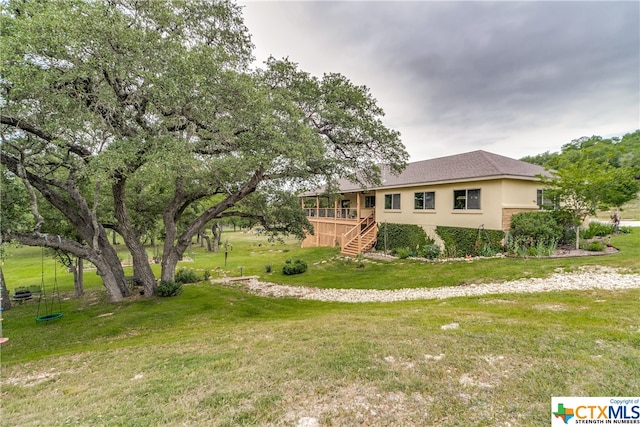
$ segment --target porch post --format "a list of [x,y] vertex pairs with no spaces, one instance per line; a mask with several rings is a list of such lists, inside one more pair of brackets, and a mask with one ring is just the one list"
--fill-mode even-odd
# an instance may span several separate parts
[[315,205],[316,211],[316,218],[315,216],[316,223],[315,230],[316,243],[316,247],[320,246],[320,234],[319,207],[319,197],[320,196],[316,195],[316,203],[315,201],[316,207]]
[[[334,201],[334,216],[333,220],[334,228],[334,242],[338,242],[337,235],[337,231],[338,211],[338,203],[337,199],[335,200]],[[340,244],[341,248],[342,246],[342,241]]]
[[356,217],[357,221],[360,221],[361,217],[361,193],[359,192],[357,192],[357,215]]

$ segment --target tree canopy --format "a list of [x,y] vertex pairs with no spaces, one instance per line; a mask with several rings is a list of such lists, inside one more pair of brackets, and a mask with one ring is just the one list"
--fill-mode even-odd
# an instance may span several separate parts
[[526,157],[521,160],[542,165],[552,172],[550,177],[543,177],[543,182],[548,185],[554,199],[560,201],[560,207],[570,213],[576,230],[576,248],[578,245],[579,227],[588,215],[595,215],[596,211],[620,206],[629,201],[635,199],[640,188],[640,130],[625,135],[621,138],[604,139],[598,136],[580,138],[563,146],[560,153],[545,153],[535,156]]
[[[23,206],[28,200],[33,212],[32,230],[24,230],[25,218],[12,214],[10,223],[2,225],[3,240],[15,239],[24,244],[57,247],[95,264],[113,301],[130,295],[118,257],[106,234],[109,228],[119,232],[132,255],[135,275],[143,281],[146,295],[153,295],[155,282],[143,244],[149,233],[163,230],[162,280],[173,280],[176,265],[193,238],[212,220],[236,216],[259,221],[268,232],[303,234],[310,227],[294,194],[342,178],[374,183],[380,179],[379,163],[389,164],[396,171],[402,170],[408,157],[397,133],[382,124],[383,111],[366,87],[355,85],[342,74],[330,73],[320,77],[311,76],[289,60],[271,59],[260,69],[250,68],[252,46],[238,6],[226,1],[150,2],[69,0],[50,2],[8,1],[0,20],[2,60],[0,85],[3,100],[0,160],[9,183],[22,185]],[[40,211],[55,211],[71,229],[57,229],[58,239],[48,239],[46,220]]]

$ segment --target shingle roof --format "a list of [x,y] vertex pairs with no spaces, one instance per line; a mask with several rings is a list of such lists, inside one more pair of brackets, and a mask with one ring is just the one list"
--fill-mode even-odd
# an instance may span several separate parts
[[[481,150],[410,163],[400,175],[393,175],[383,167],[382,186],[369,188],[388,188],[427,184],[483,179],[495,177],[510,177],[531,180],[546,172],[543,167]],[[346,180],[340,183],[340,190],[344,192],[361,190],[361,187]]]

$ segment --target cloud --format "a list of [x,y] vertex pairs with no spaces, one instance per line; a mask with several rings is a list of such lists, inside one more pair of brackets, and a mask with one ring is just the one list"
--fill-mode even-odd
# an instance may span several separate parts
[[561,145],[581,136],[597,134],[605,137],[635,130],[640,126],[640,4],[636,2],[291,2],[275,3],[247,2],[245,10],[246,22],[254,36],[257,56],[288,56],[316,76],[326,72],[341,72],[358,84],[368,85],[386,113],[385,123],[401,132],[412,158],[416,160],[481,148],[514,157],[559,150]]

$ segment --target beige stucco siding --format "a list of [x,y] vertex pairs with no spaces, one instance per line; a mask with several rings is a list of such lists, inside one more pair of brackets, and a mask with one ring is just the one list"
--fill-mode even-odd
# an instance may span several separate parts
[[[503,209],[537,209],[536,200],[536,191],[540,184],[534,181],[521,181],[505,179],[494,179],[492,180],[457,183],[378,190],[376,194],[376,221],[381,222],[412,224],[420,225],[430,233],[437,225],[459,227],[476,228],[482,225],[487,229],[503,229],[505,220]],[[480,189],[480,209],[454,209],[454,190],[475,190]],[[414,193],[432,191],[435,195],[435,209],[414,210]],[[385,194],[400,194],[400,209],[384,209]]]

